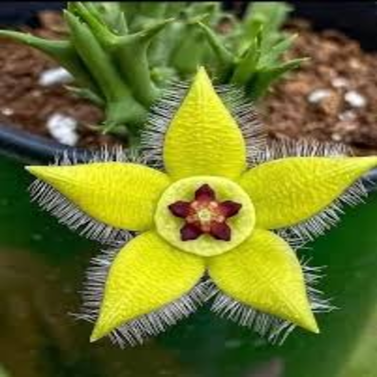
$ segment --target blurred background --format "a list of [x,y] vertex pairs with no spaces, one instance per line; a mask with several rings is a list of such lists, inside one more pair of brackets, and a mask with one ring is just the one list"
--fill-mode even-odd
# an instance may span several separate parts
[[[85,98],[76,96],[65,87],[71,84],[71,77],[53,60],[35,49],[1,36],[0,47],[0,377],[270,377],[377,377],[377,197],[374,172],[369,177],[369,198],[359,207],[347,210],[340,224],[301,252],[301,256],[310,257],[313,266],[326,266],[324,278],[319,285],[340,309],[318,317],[322,332],[318,337],[297,329],[282,346],[271,345],[250,331],[215,316],[205,308],[159,337],[139,347],[121,350],[106,340],[93,344],[88,343],[91,325],[74,319],[70,314],[79,310],[82,285],[90,260],[99,250],[98,244],[85,240],[69,230],[30,201],[27,189],[32,180],[23,169],[25,164],[52,161],[54,154],[67,150],[83,151],[103,145],[123,144],[122,134],[103,135],[93,126],[102,121],[103,112]],[[313,137],[319,140],[347,143],[358,155],[376,154],[377,147],[377,7],[375,2],[287,2],[287,10],[278,31],[299,34],[292,48],[284,54],[284,60],[307,56],[312,59],[277,81],[258,103],[261,116],[271,137]],[[61,39],[68,32],[60,13],[67,4],[63,2],[0,2],[0,26],[5,29],[27,31],[44,38]],[[250,3],[230,1],[221,3],[222,10],[239,18],[247,17]]]

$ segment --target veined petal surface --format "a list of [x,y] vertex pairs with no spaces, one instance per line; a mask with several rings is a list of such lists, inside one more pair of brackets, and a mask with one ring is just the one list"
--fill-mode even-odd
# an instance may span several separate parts
[[246,172],[238,182],[249,195],[255,207],[257,226],[267,229],[275,229],[295,225],[308,219],[325,209],[365,173],[377,165],[377,157],[292,157],[270,161],[260,165]]
[[212,175],[236,178],[246,169],[246,146],[240,129],[235,121],[215,91],[208,76],[202,67],[198,72],[182,104],[175,115],[166,133],[163,155],[165,166],[168,173],[174,180],[197,175]]
[[141,316],[148,314],[178,299],[187,293],[193,288],[203,275],[205,268],[204,260],[197,256],[179,251],[163,240],[152,230],[137,237],[131,241],[119,252],[110,268],[105,288],[104,296],[98,319],[91,338],[93,341],[106,335],[118,327]]
[[26,169],[35,176],[49,184],[79,207],[84,212],[97,220],[114,227],[138,231],[145,230],[152,227],[155,208],[161,194],[170,184],[169,178],[163,173],[139,164],[115,162],[107,162],[105,163],[94,163],[65,166],[31,166]]
[[254,231],[250,238],[230,252],[212,258],[208,260],[209,275],[221,291],[232,298],[252,308],[278,317],[287,320],[312,332],[318,332],[318,328],[308,300],[303,273],[299,262],[293,250],[283,239],[269,231],[259,229]]

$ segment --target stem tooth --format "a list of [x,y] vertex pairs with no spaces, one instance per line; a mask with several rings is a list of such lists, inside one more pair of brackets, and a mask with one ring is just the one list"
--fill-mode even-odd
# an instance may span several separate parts
[[34,36],[30,34],[25,34],[20,32],[7,30],[0,30],[0,37],[7,37],[19,42],[35,48],[43,52],[51,57],[58,62],[74,76],[75,80],[81,85],[88,88],[99,96],[101,96],[101,92],[95,83],[95,82],[91,76],[87,71],[80,57],[75,50],[72,44],[69,40],[49,40]]
[[224,78],[229,75],[230,70],[234,67],[236,60],[235,56],[226,48],[223,42],[215,32],[210,28],[202,22],[198,22],[197,24],[201,29],[203,31],[219,62],[219,69],[223,71],[222,75]]
[[129,88],[125,84],[115,67],[110,57],[105,51],[96,39],[87,25],[82,23],[76,16],[69,12],[65,12],[65,16],[68,24],[71,30],[71,41],[100,87],[106,98],[106,122],[113,124],[122,124],[130,126],[139,122],[143,119],[146,113],[146,109],[134,99]]
[[117,38],[114,49],[114,56],[118,64],[120,70],[126,81],[129,85],[135,97],[146,107],[150,107],[159,95],[159,90],[152,81],[147,52],[150,42],[168,25],[175,19],[168,19],[158,23],[146,30],[141,31],[137,33]]

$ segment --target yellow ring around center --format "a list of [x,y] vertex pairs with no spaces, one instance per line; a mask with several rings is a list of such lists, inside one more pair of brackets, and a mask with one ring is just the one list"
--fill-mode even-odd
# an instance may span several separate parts
[[[169,186],[162,195],[158,203],[155,215],[155,223],[157,231],[164,239],[174,246],[183,251],[207,257],[218,255],[228,251],[234,248],[240,244],[250,235],[254,228],[255,222],[255,212],[254,207],[247,193],[236,183],[226,178],[211,176],[197,176],[183,179],[176,182]],[[183,241],[181,239],[180,230],[185,220],[175,217],[168,208],[169,205],[180,200],[191,201],[194,197],[195,191],[204,184],[208,184],[214,190],[219,201],[231,200],[235,202],[240,203],[242,207],[238,214],[226,220],[231,229],[232,233],[230,241],[217,240],[208,235],[202,235],[197,240]]]

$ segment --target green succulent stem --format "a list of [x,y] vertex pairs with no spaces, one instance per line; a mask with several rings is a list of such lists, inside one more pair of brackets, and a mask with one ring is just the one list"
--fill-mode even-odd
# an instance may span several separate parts
[[257,73],[258,64],[261,58],[262,28],[260,27],[256,32],[255,37],[251,41],[249,46],[238,60],[238,63],[230,80],[233,83],[241,86],[245,86]]
[[82,86],[88,88],[98,95],[100,93],[99,89],[91,75],[86,69],[80,57],[72,45],[70,41],[64,40],[49,40],[37,37],[30,34],[7,30],[0,30],[0,37],[7,37],[35,48],[47,54],[56,60],[75,77],[76,81]]
[[118,37],[115,41],[113,52],[116,60],[125,80],[129,85],[135,97],[146,107],[150,107],[160,96],[160,90],[151,79],[151,75],[147,52],[150,44],[156,35],[160,32],[175,19],[168,19],[162,21],[147,29],[134,34]]
[[230,52],[222,42],[219,36],[209,27],[204,23],[199,21],[197,24],[201,28],[204,33],[216,56],[217,61],[221,70],[226,72],[232,69],[236,63],[236,58],[233,53]]
[[308,61],[308,58],[300,58],[285,63],[281,65],[258,71],[247,84],[248,89],[250,98],[255,101],[263,97],[270,87],[271,82],[273,82],[284,74],[300,66],[303,62]]
[[64,14],[69,33],[66,40],[47,40],[33,35],[7,30],[0,31],[0,36],[10,38],[38,49],[54,59],[71,73],[75,80],[74,87],[68,87],[74,94],[89,100],[104,110],[104,119],[101,126],[104,131],[127,137],[136,148],[146,116],[152,105],[157,101],[173,79],[190,79],[200,66],[205,66],[220,84],[234,84],[243,89],[245,96],[255,101],[260,100],[267,93],[273,82],[302,63],[302,59],[287,61],[282,57],[294,42],[294,36],[285,35],[280,29],[291,8],[283,3],[249,3],[244,19],[239,19],[230,12],[223,11],[217,2],[132,2],[69,2]]
[[175,69],[180,72],[182,77],[186,78],[194,73],[201,64],[207,47],[206,46],[207,42],[206,39],[198,28],[197,23],[203,19],[204,16],[199,19],[195,19],[188,23],[187,21],[182,31],[185,35],[176,46],[175,50],[172,51],[171,62]]
[[159,91],[151,79],[151,75],[148,61],[147,52],[150,43],[154,37],[174,19],[169,19],[158,22],[146,29],[136,33],[119,36],[113,33],[102,23],[97,18],[93,16],[83,4],[79,3],[76,8],[77,13],[86,21],[95,36],[101,44],[103,48],[110,52],[119,69],[122,78],[127,84],[133,95],[143,106],[150,107],[159,96]]
[[72,31],[71,36],[72,45],[73,44],[93,76],[96,80],[107,102],[106,111],[106,125],[111,129],[119,125],[132,125],[137,124],[140,120],[145,118],[147,111],[132,95],[130,89],[126,86],[119,73],[115,68],[109,56],[104,50],[87,25],[83,23],[75,16],[69,12],[65,12],[65,17],[69,26]]
[[140,8],[139,8],[141,13],[144,17],[148,17],[154,19],[163,18],[165,15],[166,10],[168,6],[168,2],[140,2]]
[[66,85],[65,88],[75,95],[82,98],[86,99],[90,101],[100,108],[104,108],[105,106],[105,101],[89,89],[85,88],[76,87],[68,85]]

